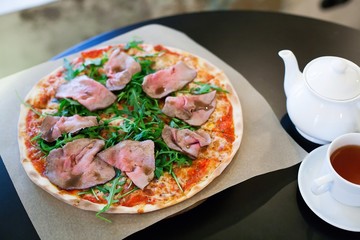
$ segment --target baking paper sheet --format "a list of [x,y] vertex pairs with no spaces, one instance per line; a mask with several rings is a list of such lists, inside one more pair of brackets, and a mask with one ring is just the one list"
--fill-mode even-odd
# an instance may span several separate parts
[[178,48],[195,54],[206,59],[224,71],[231,81],[239,96],[243,113],[244,129],[242,142],[239,150],[232,162],[221,175],[202,191],[190,199],[174,206],[155,212],[137,215],[121,215],[105,214],[104,216],[112,220],[110,224],[95,217],[95,213],[78,209],[58,200],[31,182],[20,163],[17,139],[17,124],[21,102],[19,98],[23,99],[36,82],[59,66],[63,65],[63,60],[44,63],[0,80],[0,117],[0,153],[19,196],[35,228],[42,239],[120,239],[179,212],[212,195],[252,177],[269,172],[291,166],[301,161],[306,154],[304,150],[294,142],[290,138],[282,128],[268,103],[249,83],[244,77],[221,60],[181,32],[159,25],[148,25],[122,35],[100,45],[130,42],[134,37],[142,39],[145,43],[162,44]]

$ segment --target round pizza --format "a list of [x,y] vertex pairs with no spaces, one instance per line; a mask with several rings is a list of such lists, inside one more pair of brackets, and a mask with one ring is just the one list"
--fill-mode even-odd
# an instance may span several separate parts
[[19,122],[19,144],[22,165],[30,178],[34,183],[60,200],[82,209],[96,211],[98,217],[103,218],[100,213],[143,213],[165,208],[185,200],[202,190],[219,175],[229,165],[240,145],[243,129],[242,111],[238,97],[226,75],[218,68],[202,58],[181,50],[161,45],[146,44],[140,41],[131,42],[84,51],[71,61],[64,59],[63,65],[39,81],[28,94],[21,107]]

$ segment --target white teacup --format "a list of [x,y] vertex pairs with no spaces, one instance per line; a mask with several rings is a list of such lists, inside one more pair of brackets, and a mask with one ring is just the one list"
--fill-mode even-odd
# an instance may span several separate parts
[[360,168],[360,157],[356,159],[355,155],[360,155],[360,133],[348,133],[337,138],[329,145],[324,162],[327,173],[324,175],[314,180],[311,189],[313,193],[317,195],[329,191],[332,197],[341,203],[351,206],[360,207],[360,169],[356,170],[356,165]]

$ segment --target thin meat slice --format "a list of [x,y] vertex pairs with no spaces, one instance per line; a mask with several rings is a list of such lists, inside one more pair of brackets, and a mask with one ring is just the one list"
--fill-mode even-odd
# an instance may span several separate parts
[[127,174],[127,175],[133,182],[138,188],[144,189],[154,177],[155,166],[154,147],[154,142],[150,140],[142,141],[143,142],[129,140],[125,140],[99,153],[98,157],[105,162],[119,169]]
[[83,138],[68,143],[62,148],[52,150],[46,158],[46,167],[45,174],[52,183],[63,189],[69,190],[76,189],[83,189],[107,182],[115,176],[115,171],[113,167],[97,158],[96,154],[103,148],[105,144],[103,140]]
[[120,51],[120,49],[116,49],[111,55],[108,61],[104,66],[105,71],[109,79],[106,82],[106,86],[109,90],[114,91],[123,89],[126,85],[131,79],[133,75],[141,71],[141,67],[139,63],[134,60],[134,58],[125,53]]
[[63,133],[75,133],[80,130],[89,127],[93,126],[97,126],[98,124],[97,118],[94,116],[90,116],[82,117],[78,115],[73,115],[75,116],[67,117],[46,116],[40,128],[41,134],[41,138],[48,142],[52,142],[59,138]]
[[85,75],[82,75],[71,80],[59,86],[56,93],[55,97],[60,98],[71,98],[77,101],[89,110],[92,111],[106,108],[116,101],[116,96],[104,86],[98,82],[92,79]]
[[152,74],[147,75],[144,79],[142,86],[143,89],[146,94],[153,98],[159,99],[175,91],[182,89],[185,85],[193,80],[197,75],[197,71],[189,67],[183,62],[179,61],[178,63],[170,67],[156,72]]
[[198,157],[201,147],[207,146],[211,143],[211,139],[209,134],[202,130],[192,131],[188,129],[178,129],[172,128],[165,124],[162,134],[162,138],[169,148],[182,152],[190,157],[194,159]]
[[189,124],[195,126],[200,126],[206,122],[215,109],[216,101],[215,102],[216,91],[213,91],[206,94],[198,95],[186,95],[174,97],[170,97],[170,96],[165,99],[165,103],[162,112],[170,117],[176,117],[183,120]]

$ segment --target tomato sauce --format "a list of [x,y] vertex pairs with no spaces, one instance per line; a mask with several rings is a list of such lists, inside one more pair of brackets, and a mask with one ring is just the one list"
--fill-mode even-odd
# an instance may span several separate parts
[[152,204],[155,202],[150,197],[142,194],[137,194],[135,195],[131,194],[120,204],[124,206],[131,207],[138,205],[145,204]]
[[97,49],[84,52],[81,53],[81,56],[84,58],[97,58],[102,57],[103,53],[110,49],[110,47],[106,47],[108,48]]
[[205,70],[200,70],[199,69],[198,74],[199,79],[203,79],[207,81],[208,82],[213,79],[214,79],[214,75],[210,74],[209,73],[204,71]]
[[69,194],[76,195],[81,191],[77,190],[59,190],[59,194]]
[[28,156],[32,163],[36,171],[40,173],[42,175],[44,175],[45,167],[45,161],[44,154],[39,150],[35,144],[31,142],[31,139],[37,136],[39,127],[39,116],[32,111],[29,111],[26,118],[26,139],[25,144],[27,151]]
[[38,170],[39,174],[40,172],[42,176],[46,176],[44,175],[45,171],[45,160],[46,159],[42,158],[38,160],[35,160],[37,159],[32,160],[33,165],[37,172]]
[[227,114],[220,118],[216,123],[217,128],[213,130],[215,131],[220,132],[227,141],[231,143],[235,140],[234,129],[233,120],[232,107],[230,104]]
[[154,45],[154,50],[158,51],[158,52],[162,51],[167,53],[168,54],[174,55],[176,56],[180,56],[180,54],[176,52],[174,52],[165,47],[161,45],[156,45],[155,47]]
[[187,190],[189,189],[195,184],[199,183],[200,180],[205,176],[207,171],[206,170],[209,164],[210,159],[197,159],[196,162],[195,160],[187,173],[188,178],[185,184],[185,186],[183,186],[183,190]]
[[[99,196],[97,200],[95,197],[96,196],[90,195],[86,195],[82,196],[82,199],[84,199],[94,203],[107,204],[107,201],[104,199],[100,197]],[[71,192],[66,192],[71,194],[73,193],[69,193]],[[75,196],[75,193],[72,194],[74,194]]]
[[55,76],[58,77],[62,77],[64,73],[65,69],[62,69],[56,73]]

